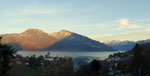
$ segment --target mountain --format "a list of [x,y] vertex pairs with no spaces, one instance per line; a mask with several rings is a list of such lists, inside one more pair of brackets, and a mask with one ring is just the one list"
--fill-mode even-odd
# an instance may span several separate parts
[[73,33],[72,32],[65,30],[60,30],[62,31],[51,33],[49,33],[49,35],[54,37],[55,38],[59,40],[69,36]]
[[117,50],[126,51],[131,50],[137,43],[140,44],[150,43],[150,39],[145,39],[143,40],[143,39],[135,42],[130,40],[123,40],[125,41],[121,40],[117,40],[107,41],[101,42]]
[[130,50],[134,47],[136,43],[132,41],[127,40],[123,41],[119,40],[115,40],[111,41],[104,41],[103,43],[117,50],[123,51]]
[[62,30],[58,32],[50,33],[45,33],[44,31],[37,29],[28,29],[26,30],[25,31],[21,33],[7,34],[3,34],[2,43],[7,44],[8,44],[12,45],[15,49],[24,50],[42,50],[59,51],[115,51],[115,50],[102,43],[100,43],[97,41],[90,39],[87,37],[65,30]]
[[46,33],[38,29],[28,29],[22,33],[18,34],[4,34],[2,39],[2,43],[9,43],[7,44],[12,43],[18,43],[23,50],[37,50],[35,49],[45,48],[53,44],[58,40],[53,37],[48,35],[48,33]]
[[60,38],[64,38],[62,39],[61,40],[57,42],[53,45],[45,49],[47,49],[59,51],[71,51],[69,50],[76,51],[115,51],[115,50],[109,47],[102,43],[100,43],[97,41],[90,39],[87,37],[74,33],[62,30],[63,31],[58,32],[56,36],[57,39],[57,37]]

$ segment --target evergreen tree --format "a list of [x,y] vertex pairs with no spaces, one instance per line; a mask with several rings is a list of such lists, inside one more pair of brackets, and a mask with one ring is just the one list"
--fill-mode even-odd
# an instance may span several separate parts
[[143,67],[144,67],[143,60],[144,62],[143,50],[142,46],[141,46],[138,44],[137,43],[133,50],[133,56],[132,65],[133,71],[133,75],[138,76],[144,76],[144,72]]
[[91,69],[96,72],[100,70],[101,66],[100,61],[96,60],[94,60],[89,64],[91,65]]
[[[10,68],[10,63],[11,59],[13,56],[14,53],[15,55],[15,51],[12,50],[14,49],[10,48],[12,47],[4,44],[2,44],[0,43],[0,76],[9,76],[9,71],[11,67]],[[2,37],[0,37],[0,42],[1,42]]]

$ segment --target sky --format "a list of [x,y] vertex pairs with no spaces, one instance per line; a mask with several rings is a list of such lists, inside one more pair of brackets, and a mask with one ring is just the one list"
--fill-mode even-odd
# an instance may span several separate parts
[[150,5],[150,0],[0,0],[0,34],[13,33],[20,33],[29,28],[41,29],[42,30],[48,33],[55,32],[62,30],[62,29],[70,31],[81,34],[82,35],[87,36],[98,41],[115,40],[131,40],[136,41],[142,39],[150,39],[150,9],[149,11]]

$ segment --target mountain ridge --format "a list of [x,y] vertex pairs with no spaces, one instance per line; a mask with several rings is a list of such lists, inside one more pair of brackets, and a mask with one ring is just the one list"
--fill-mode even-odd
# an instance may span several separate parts
[[[110,51],[115,51],[115,50],[102,43],[99,42],[88,38],[88,37],[77,34],[76,33],[65,30],[62,30],[58,32],[51,33],[47,33],[43,31],[38,29],[34,29],[30,28],[31,29],[28,29],[21,33],[9,34],[3,34],[2,43],[8,44],[13,43],[14,43],[16,47],[17,46],[22,48],[22,50],[36,50],[40,49],[45,50],[55,50],[53,49],[63,51],[67,50],[72,51],[83,51],[81,50],[88,51],[94,51],[92,50],[99,51],[104,51],[102,50],[107,51],[105,50]],[[61,46],[56,46],[56,45],[60,45]]]
[[103,41],[102,43],[106,44],[106,45],[111,47],[117,50],[126,51],[130,50],[137,44],[141,44],[150,43],[150,39],[142,39],[137,41],[125,40],[115,40]]
[[66,30],[62,30],[58,32],[49,33],[48,35],[52,36],[58,39],[62,39],[66,37],[71,35],[73,33],[71,32]]
[[[73,50],[84,51],[92,51],[90,50],[96,51],[97,50],[110,51],[110,48],[111,50],[111,51],[115,51],[115,50],[111,48],[102,43],[100,43],[97,41],[90,39],[87,37],[85,37],[81,35],[74,33],[71,34],[73,35],[68,36],[65,38],[61,40],[57,43],[56,43],[53,45],[47,48],[50,49],[60,51],[64,49],[65,50],[71,50],[75,51]],[[63,46],[66,45],[70,47]],[[57,50],[56,48],[57,46]]]

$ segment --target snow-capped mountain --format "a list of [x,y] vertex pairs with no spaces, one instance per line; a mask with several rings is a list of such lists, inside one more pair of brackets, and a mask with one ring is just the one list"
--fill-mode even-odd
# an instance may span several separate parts
[[115,40],[111,41],[104,41],[103,43],[117,50],[123,51],[132,49],[135,45],[136,43],[132,41],[126,40],[125,41],[121,40]]
[[137,43],[140,44],[150,43],[150,39],[143,39],[135,42],[130,40],[119,40],[105,41],[101,43],[103,43],[117,50],[123,51],[127,51],[132,49]]

